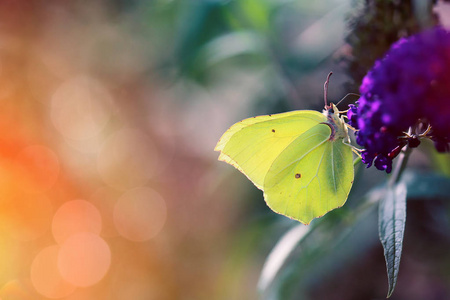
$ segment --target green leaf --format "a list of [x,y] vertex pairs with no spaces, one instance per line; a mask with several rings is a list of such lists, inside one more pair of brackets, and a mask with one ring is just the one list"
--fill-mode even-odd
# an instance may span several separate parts
[[278,242],[269,255],[266,260],[263,268],[261,274],[258,284],[258,288],[263,294],[267,292],[272,286],[283,267],[285,267],[288,259],[291,255],[296,249],[301,241],[309,231],[310,227],[306,226],[302,224],[300,224],[290,229],[287,233],[286,232]]
[[384,249],[384,254],[386,262],[388,278],[388,285],[389,285],[387,297],[388,299],[390,297],[394,290],[397,280],[402,250],[406,216],[406,187],[404,183],[400,183],[395,186],[388,188],[385,198],[380,202],[379,211],[379,231],[380,239]]
[[243,1],[239,1],[235,2],[240,6],[240,14],[244,16],[247,22],[252,28],[259,29],[260,32],[265,32],[269,29],[271,24],[270,13],[272,12],[274,4],[269,1],[253,0],[247,0]]
[[257,34],[257,33],[250,31],[236,31],[219,36],[204,46],[199,55],[203,57],[208,67],[231,58],[242,55],[257,55],[263,57],[267,54],[264,53],[265,45],[264,37]]
[[311,299],[309,294],[312,287],[325,280],[331,274],[340,274],[343,269],[350,268],[359,262],[357,258],[364,257],[368,251],[380,243],[377,237],[377,205],[384,194],[384,188],[375,188],[365,195],[354,199],[356,207],[349,208],[345,206],[338,210],[334,210],[322,218],[314,221],[309,226],[299,225],[288,231],[279,241],[267,258],[259,280],[258,287],[261,294],[260,298],[266,300]]
[[431,153],[430,155],[433,161],[435,169],[439,170],[441,172],[447,176],[450,176],[450,162],[448,153],[440,153],[436,151],[432,148],[430,152]]
[[181,73],[183,75],[204,83],[206,79],[204,72],[205,64],[204,57],[201,57],[201,51],[206,44],[221,35],[229,31],[229,25],[224,14],[227,8],[227,3],[220,1],[215,1],[203,0],[201,1],[185,2],[180,8],[179,16],[177,20],[178,26],[176,34],[174,38],[175,50],[174,56],[176,65]]
[[355,168],[360,165],[360,164],[362,160],[360,156],[357,156],[353,161],[353,165]]

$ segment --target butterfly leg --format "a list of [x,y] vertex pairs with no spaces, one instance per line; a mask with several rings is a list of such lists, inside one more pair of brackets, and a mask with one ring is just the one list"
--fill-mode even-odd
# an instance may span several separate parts
[[359,149],[358,149],[354,147],[352,147],[352,151],[362,159],[361,153],[359,153],[363,150]]
[[351,148],[354,153],[360,157],[361,157],[361,152],[365,150],[364,149],[360,149],[350,144],[349,141],[347,141],[343,139],[343,143]]
[[[345,126],[350,129],[356,132],[357,131],[358,131],[360,130],[353,127],[347,123],[345,123]],[[343,117],[347,118],[348,120],[348,117],[344,115]]]

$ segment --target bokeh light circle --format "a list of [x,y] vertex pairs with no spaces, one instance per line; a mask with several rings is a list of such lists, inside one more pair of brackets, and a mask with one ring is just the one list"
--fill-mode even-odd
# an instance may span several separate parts
[[79,76],[68,80],[59,87],[52,97],[51,108],[51,119],[56,129],[65,137],[70,139],[81,140],[90,138],[97,135],[104,128],[110,117],[110,109],[111,97],[107,89],[102,86],[100,82],[87,76]]
[[106,274],[111,264],[111,252],[107,243],[100,237],[92,233],[78,233],[68,238],[61,247],[58,257],[58,268],[63,278],[75,286],[84,287],[93,285],[100,281]]
[[88,232],[98,234],[101,232],[102,224],[102,219],[99,211],[94,205],[84,200],[74,200],[65,203],[57,210],[53,218],[52,227],[52,232],[55,239],[59,244],[63,243],[66,239],[75,234],[82,232]]
[[33,287],[35,288],[37,292],[44,296],[52,299],[65,297],[72,293],[76,289],[73,285],[64,280],[61,276],[58,266],[58,260],[59,246],[53,245],[41,250],[34,259],[31,265],[30,276]]
[[148,180],[154,176],[158,168],[158,155],[157,150],[151,138],[144,132],[138,129],[123,129],[116,132],[106,141],[97,157],[97,165],[99,174],[106,184],[112,187],[120,190],[124,190],[144,185]]
[[19,167],[20,165],[20,174],[17,175],[21,177],[23,190],[28,192],[35,193],[44,192],[48,190],[56,183],[59,173],[60,167],[58,158],[54,151],[47,147],[42,145],[32,145],[26,147],[20,151],[16,157],[16,162]]
[[133,241],[140,242],[148,240],[156,236],[162,229],[166,220],[167,210],[165,201],[160,194],[147,187],[142,187],[133,189],[122,195],[116,204],[114,210],[114,221],[117,230],[121,236]]

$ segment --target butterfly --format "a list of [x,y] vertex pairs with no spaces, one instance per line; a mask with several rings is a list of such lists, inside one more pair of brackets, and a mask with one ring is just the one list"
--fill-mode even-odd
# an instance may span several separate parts
[[[349,138],[347,125],[341,113],[334,104],[326,105],[322,113],[311,110],[302,110],[270,115],[257,116],[243,120],[231,126],[222,136],[214,149],[220,152],[219,159],[233,166],[241,172],[259,189],[263,191],[265,201],[273,211],[306,224],[334,209],[342,206],[346,201],[354,180],[353,151]],[[328,82],[330,73],[325,84],[325,100]]]

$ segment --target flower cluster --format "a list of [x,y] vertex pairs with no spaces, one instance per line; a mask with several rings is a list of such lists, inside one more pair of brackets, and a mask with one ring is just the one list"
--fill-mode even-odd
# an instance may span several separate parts
[[[379,60],[364,78],[360,90],[361,96],[356,106],[350,105],[347,115],[350,125],[358,130],[356,134],[357,143],[363,147],[362,161],[370,167],[373,163],[376,168],[390,172],[392,168],[392,160],[406,143],[405,132],[420,122],[430,125],[432,129],[430,135],[434,142],[437,150],[441,152],[449,151],[450,133],[450,32],[440,27],[436,27],[411,37],[401,39],[392,46],[383,59]],[[409,140],[411,148],[418,146],[418,138],[413,136]]]

